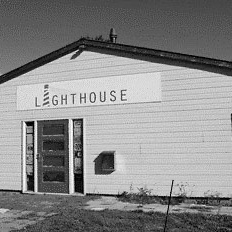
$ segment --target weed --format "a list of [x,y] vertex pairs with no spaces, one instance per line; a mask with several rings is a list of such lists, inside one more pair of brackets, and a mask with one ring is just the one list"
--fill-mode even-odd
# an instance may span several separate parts
[[138,190],[137,196],[139,200],[140,205],[142,205],[146,204],[150,202],[150,200],[152,189],[147,189],[147,187],[143,187],[145,188],[137,188]]
[[174,195],[176,195],[176,199],[177,203],[181,203],[186,201],[185,200],[189,197],[191,197],[193,190],[192,192],[192,188],[196,185],[192,185],[192,186],[186,182],[184,183],[182,182],[176,185],[177,189],[178,187],[178,192]]
[[154,203],[161,203],[162,200],[158,196],[152,195],[152,189],[148,189],[145,185],[145,187],[137,188],[138,191],[136,192],[131,192],[134,190],[132,184],[130,186],[130,192],[125,191],[121,194],[118,196],[119,200],[126,202],[135,203],[139,204],[141,206],[145,204]]
[[194,184],[193,186],[189,185],[186,181],[185,183],[181,182],[181,183],[176,185],[178,188],[179,192],[177,194],[178,197],[187,198],[187,197],[191,197],[193,190],[192,192],[192,187],[196,186]]
[[231,207],[232,205],[232,197],[231,199],[225,200],[221,200],[220,204],[223,206]]
[[130,188],[130,192],[133,192],[134,188],[133,187],[133,183],[131,183]]
[[221,193],[214,191],[209,190],[205,192],[204,193],[204,198],[202,199],[197,199],[197,204],[202,204],[214,206],[220,206],[221,204],[221,197],[220,199]]

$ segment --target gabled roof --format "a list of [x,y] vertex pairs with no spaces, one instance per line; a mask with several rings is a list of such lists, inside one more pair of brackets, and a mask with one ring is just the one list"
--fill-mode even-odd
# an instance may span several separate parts
[[87,50],[94,50],[101,53],[105,53],[105,52],[113,54],[120,56],[130,56],[136,59],[145,59],[151,61],[160,60],[157,62],[162,62],[182,66],[189,66],[193,68],[197,66],[200,69],[211,69],[215,72],[232,74],[232,62],[215,59],[183,54],[165,51],[134,46],[131,46],[122,44],[106,42],[98,41],[83,38],[62,48],[48,54],[26,64],[20,67],[0,76],[0,84],[5,82],[30,71],[36,68],[46,64],[59,58],[63,56],[73,52],[79,49],[80,51]]

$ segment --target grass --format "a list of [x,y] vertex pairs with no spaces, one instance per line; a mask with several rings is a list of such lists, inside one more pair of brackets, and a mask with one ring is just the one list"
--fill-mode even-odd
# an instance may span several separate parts
[[63,209],[72,207],[76,208],[81,207],[85,205],[88,200],[99,198],[95,196],[89,196],[83,197],[73,196],[51,195],[46,195],[40,194],[36,195],[28,194],[23,194],[12,192],[0,192],[0,208],[5,208],[15,210],[29,211],[40,212],[48,212],[46,213],[56,212],[60,210],[62,211]]
[[[84,210],[83,208],[89,200],[96,198],[92,196],[79,197],[67,196],[41,195],[31,195],[11,193],[0,193],[0,208],[4,208],[17,210],[37,212],[56,213],[56,215],[49,217],[37,222],[36,224],[30,225],[23,229],[14,231],[27,232],[43,232],[52,231],[61,232],[65,231],[70,232],[74,231],[109,232],[129,231],[134,232],[149,231],[158,232],[163,230],[165,219],[165,214],[157,212],[151,212],[145,213],[139,210],[133,212],[113,210],[95,211]],[[211,232],[215,231],[222,232],[232,231],[232,216],[220,215],[214,215],[199,213],[195,214],[183,213],[169,214],[167,232],[175,231],[182,232],[194,232],[198,231]],[[30,219],[30,216],[34,217],[33,213],[27,215],[23,215],[20,219]]]
[[[29,232],[66,231],[74,232],[73,231],[112,232],[130,231],[134,232],[149,231],[163,231],[164,222],[165,218],[165,214],[159,213],[145,213],[141,211],[132,212],[118,211],[111,211],[107,210],[99,212],[76,209],[66,209],[59,213],[59,215],[52,217],[19,231]],[[168,221],[167,231],[190,232],[202,231],[207,232],[217,231],[220,232],[232,231],[232,216],[209,215],[181,213],[183,214],[170,214]]]

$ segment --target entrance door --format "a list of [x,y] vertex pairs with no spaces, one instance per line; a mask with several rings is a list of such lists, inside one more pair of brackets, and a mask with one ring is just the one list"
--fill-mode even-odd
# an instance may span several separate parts
[[61,193],[69,193],[69,160],[68,137],[68,120],[55,120],[51,121],[38,121],[38,156],[37,154],[38,162],[38,192]]

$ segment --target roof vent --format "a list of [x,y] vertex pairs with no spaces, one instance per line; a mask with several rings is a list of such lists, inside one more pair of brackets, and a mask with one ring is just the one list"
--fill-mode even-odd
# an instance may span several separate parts
[[114,28],[111,28],[110,31],[110,36],[109,34],[110,42],[115,43],[116,43],[117,36],[116,32]]

